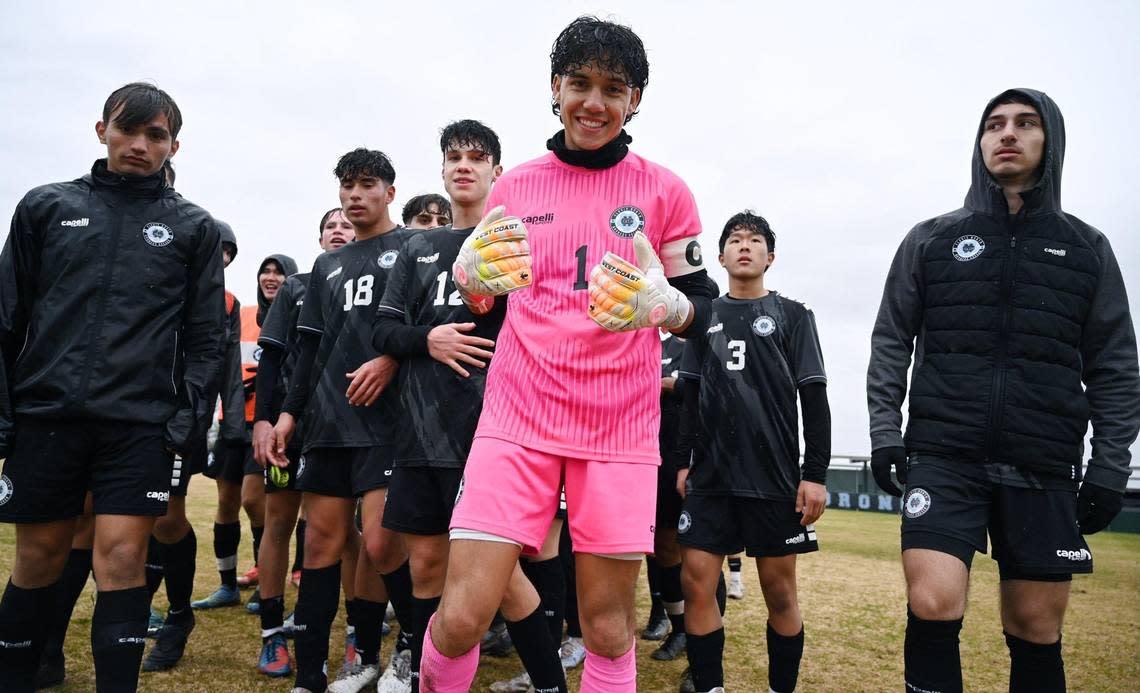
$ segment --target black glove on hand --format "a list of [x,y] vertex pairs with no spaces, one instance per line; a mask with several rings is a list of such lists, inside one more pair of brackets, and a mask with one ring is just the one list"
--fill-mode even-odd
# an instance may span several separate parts
[[1080,486],[1077,502],[1077,519],[1082,535],[1089,535],[1094,534],[1106,528],[1115,516],[1121,511],[1123,503],[1123,493],[1114,491],[1100,486],[1085,483]]
[[901,484],[906,484],[906,474],[907,458],[905,448],[900,446],[876,449],[872,451],[871,468],[877,485],[884,491],[892,496],[901,497],[903,491],[891,480],[891,468],[894,467],[896,477]]

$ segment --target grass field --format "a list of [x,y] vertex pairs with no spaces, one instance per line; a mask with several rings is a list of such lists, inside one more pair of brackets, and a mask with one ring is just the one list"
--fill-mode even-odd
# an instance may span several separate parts
[[[832,510],[817,524],[822,551],[800,560],[799,592],[806,623],[806,645],[799,686],[800,691],[900,691],[905,613],[903,584],[898,554],[898,518],[888,515]],[[1089,538],[1096,561],[1096,575],[1076,578],[1064,636],[1064,651],[1070,691],[1140,691],[1140,535],[1102,534]],[[239,608],[200,613],[183,662],[172,672],[142,675],[141,691],[288,691],[290,682],[272,681],[258,674],[255,667],[260,642],[257,619]],[[979,556],[974,565],[971,601],[961,641],[966,691],[1007,691],[1008,659],[997,615],[997,572],[994,562]],[[765,611],[752,565],[745,562],[746,594],[744,601],[730,601],[726,618],[725,685],[728,691],[766,691]],[[89,652],[89,629],[94,600],[94,583],[89,583],[77,606],[67,641],[68,675],[60,691],[93,691],[94,679]],[[210,542],[214,499],[213,484],[198,476],[190,489],[189,510],[198,535],[199,551],[195,598],[204,596],[218,584]],[[639,691],[674,691],[685,662],[661,663],[648,658],[656,644],[638,640]],[[517,674],[518,660],[483,658],[474,690],[485,690],[490,682]],[[9,575],[13,558],[13,528],[0,524],[0,578]],[[343,628],[338,616],[332,652],[343,652]],[[240,566],[250,563],[249,535],[244,532]],[[642,616],[649,610],[644,579],[638,593]],[[577,690],[581,669],[570,673],[570,690]],[[291,608],[297,592],[291,586],[286,590],[287,608]],[[165,610],[165,592],[160,589],[155,606]],[[390,641],[384,640],[385,660]]]

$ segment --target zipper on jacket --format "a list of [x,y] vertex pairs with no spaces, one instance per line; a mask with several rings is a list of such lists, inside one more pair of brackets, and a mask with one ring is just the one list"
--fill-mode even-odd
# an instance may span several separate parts
[[998,336],[997,353],[990,402],[989,420],[986,435],[985,455],[986,461],[1000,461],[997,457],[997,445],[1003,423],[1004,389],[1008,364],[1007,360],[1010,324],[1012,316],[1012,301],[1016,283],[1017,247],[1017,233],[1021,225],[1020,214],[1006,223],[1010,233],[1007,257],[1003,264],[1000,294],[1000,305],[1002,312],[1002,321]]
[[171,377],[172,391],[175,396],[178,392],[176,381],[176,368],[178,360],[178,352],[179,334],[177,329],[174,334],[174,348],[172,356]]
[[100,283],[98,287],[98,303],[92,337],[85,356],[82,378],[76,392],[72,394],[72,401],[83,402],[87,400],[89,383],[94,369],[94,362],[102,352],[100,345],[103,338],[103,328],[110,289],[111,280],[114,272],[124,215],[118,206],[114,206],[111,217],[110,232],[105,248],[104,259],[105,263]]

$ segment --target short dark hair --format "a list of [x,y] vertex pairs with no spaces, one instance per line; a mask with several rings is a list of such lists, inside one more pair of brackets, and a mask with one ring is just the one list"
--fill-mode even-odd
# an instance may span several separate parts
[[[641,39],[629,27],[586,15],[573,20],[556,38],[551,51],[551,79],[559,75],[567,75],[577,69],[592,64],[599,68],[619,75],[629,87],[644,90],[647,86],[649,71],[647,55]],[[560,116],[560,106],[555,102],[551,108],[556,116]],[[636,114],[635,110],[626,117],[627,124]]]
[[140,82],[133,82],[116,89],[106,100],[103,108],[102,117],[104,124],[111,124],[111,116],[121,105],[122,109],[114,119],[113,123],[121,129],[128,130],[147,123],[159,114],[166,115],[172,139],[176,139],[182,126],[182,116],[176,103],[166,92],[151,84]]
[[340,207],[329,209],[321,218],[318,229],[318,239],[323,238],[323,228],[330,218],[335,214],[339,213],[343,214],[343,209]]
[[389,185],[394,184],[396,175],[392,164],[388,156],[379,150],[371,150],[364,148],[357,148],[343,155],[338,161],[333,174],[341,181],[358,179],[364,177],[374,177],[384,181]]
[[763,235],[767,243],[769,252],[774,252],[776,241],[775,235],[766,219],[747,209],[734,215],[726,222],[719,239],[719,252],[723,254],[725,245],[728,238],[736,228],[742,228],[750,231],[754,234]]
[[466,146],[491,155],[492,165],[498,165],[501,161],[501,145],[497,134],[489,127],[477,120],[465,119],[451,122],[441,130],[440,144],[441,153],[445,155],[451,146],[461,147]]
[[451,205],[448,199],[438,194],[422,194],[409,199],[404,206],[402,212],[402,222],[406,225],[410,223],[414,218],[425,211],[430,212],[430,207],[435,206],[441,214],[446,214],[450,219],[451,213]]

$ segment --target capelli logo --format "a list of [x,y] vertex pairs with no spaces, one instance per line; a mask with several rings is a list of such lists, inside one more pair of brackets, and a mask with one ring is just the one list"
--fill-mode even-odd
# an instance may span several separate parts
[[553,212],[550,212],[539,215],[522,217],[521,221],[527,225],[536,225],[549,224],[554,222],[555,216]]
[[66,227],[87,227],[90,223],[89,218],[84,217],[84,218],[75,219],[71,220],[65,220],[61,221],[61,226]]

